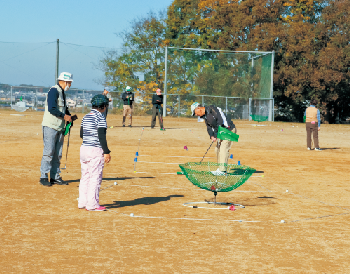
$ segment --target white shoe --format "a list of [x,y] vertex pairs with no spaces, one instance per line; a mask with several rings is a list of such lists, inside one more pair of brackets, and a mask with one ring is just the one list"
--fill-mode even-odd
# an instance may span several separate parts
[[308,146],[307,150],[311,150],[310,146],[309,148]]
[[212,171],[211,173],[216,176],[222,176],[226,175],[226,173],[219,170],[219,167],[216,171]]

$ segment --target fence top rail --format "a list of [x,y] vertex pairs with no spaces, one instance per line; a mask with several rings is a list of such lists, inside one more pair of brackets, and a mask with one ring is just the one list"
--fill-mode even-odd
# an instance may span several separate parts
[[[48,89],[49,89],[53,86],[46,86],[48,87],[42,86],[21,86],[9,85],[10,87],[15,88],[19,88],[32,89],[30,88],[35,89],[43,88]],[[76,91],[93,92],[101,92],[102,94],[103,90],[97,90],[83,89],[75,88],[71,88],[67,91],[69,92],[70,91]]]
[[223,52],[234,53],[254,53],[271,54],[274,52],[272,51],[239,51],[221,50],[210,49],[192,48],[184,48],[172,47],[168,47],[168,48],[184,50],[188,50],[205,51]]
[[[197,94],[199,95],[191,94],[162,94],[165,96],[196,96],[201,97],[199,96],[206,97],[216,97],[220,98],[237,99],[245,99],[262,100],[271,100],[274,98],[256,98],[238,97],[221,96],[209,95],[205,95]],[[157,94],[155,93],[143,93],[146,94]]]

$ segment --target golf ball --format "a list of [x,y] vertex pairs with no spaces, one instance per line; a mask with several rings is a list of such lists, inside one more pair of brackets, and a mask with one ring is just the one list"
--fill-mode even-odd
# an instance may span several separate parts
[[287,192],[289,192],[288,188],[286,191]]
[[132,213],[129,215],[132,217],[134,217],[134,214]]
[[118,183],[116,182],[114,182],[114,185],[118,185]]
[[281,223],[285,223],[285,221],[283,220],[281,220]]

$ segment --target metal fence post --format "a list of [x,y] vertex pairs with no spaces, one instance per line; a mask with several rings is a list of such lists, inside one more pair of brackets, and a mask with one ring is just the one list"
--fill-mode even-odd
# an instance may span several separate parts
[[166,117],[167,107],[166,108],[167,100],[167,53],[168,49],[166,45],[165,50],[165,70],[164,87],[164,94],[163,111],[163,117]]
[[180,95],[178,95],[178,117],[180,117],[181,113],[180,100]]
[[226,96],[226,114],[228,111],[227,98]]
[[248,105],[248,120],[251,121],[252,120],[251,113],[251,106],[252,98],[249,98]]
[[84,113],[85,97],[84,88],[83,90],[83,96],[82,105],[83,103],[82,108],[82,113]]
[[[270,98],[273,99],[273,79],[274,65],[274,61],[275,51],[272,51],[271,66],[271,83],[270,94]],[[270,108],[268,120],[270,121],[274,121],[274,109],[273,111],[274,105],[274,100],[270,100]]]
[[204,106],[204,96],[202,94],[202,106]]
[[11,85],[11,91],[10,102],[11,110],[12,108],[12,87]]

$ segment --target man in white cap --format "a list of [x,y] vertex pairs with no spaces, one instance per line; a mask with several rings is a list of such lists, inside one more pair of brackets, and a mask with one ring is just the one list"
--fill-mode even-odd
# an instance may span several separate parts
[[[42,123],[44,147],[40,171],[41,171],[40,184],[44,186],[51,186],[52,184],[67,185],[68,183],[64,182],[60,176],[60,161],[62,157],[62,151],[64,138],[65,122],[72,122],[72,118],[67,106],[65,92],[68,91],[73,81],[73,74],[66,72],[62,72],[58,78],[58,83],[49,90],[45,103],[45,110]],[[50,174],[50,182],[49,179],[49,172]]]
[[162,109],[163,99],[163,95],[161,95],[161,91],[159,88],[156,90],[156,94],[153,95],[152,100],[153,107],[152,110],[152,117],[151,126],[152,130],[155,126],[156,122],[156,117],[158,114],[158,117],[161,131],[162,130],[164,130],[163,123]]
[[129,127],[132,127],[132,117],[133,109],[134,95],[132,92],[132,88],[129,86],[126,87],[126,93],[125,91],[122,95],[122,99],[124,103],[123,108],[123,127],[125,127],[125,124],[126,116],[128,116],[129,123]]
[[211,172],[215,175],[224,175],[226,171],[226,166],[228,162],[229,156],[229,151],[232,145],[232,141],[225,140],[221,140],[217,139],[217,137],[219,126],[226,128],[235,133],[237,133],[237,129],[231,120],[226,117],[221,108],[213,106],[208,106],[204,107],[196,102],[191,105],[191,112],[192,116],[198,116],[205,120],[207,127],[207,131],[212,141],[213,142],[217,141],[216,151],[217,155],[217,161],[220,165],[218,170]]

